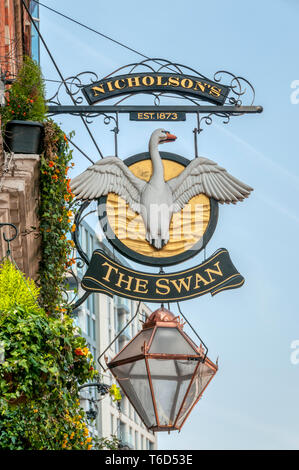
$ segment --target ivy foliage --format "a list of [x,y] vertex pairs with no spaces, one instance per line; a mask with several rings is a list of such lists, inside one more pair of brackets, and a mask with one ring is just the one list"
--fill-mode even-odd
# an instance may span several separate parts
[[[49,316],[38,304],[38,290],[30,280],[24,280],[21,273],[7,259],[0,267],[0,293],[5,288],[9,291],[13,301],[0,304],[0,341],[4,354],[4,359],[0,365],[0,449],[90,449],[93,444],[86,425],[84,411],[80,409],[78,389],[79,385],[93,379],[97,373],[94,367],[93,358],[86,345],[85,339],[79,336],[71,318],[63,315],[59,318]],[[20,301],[18,290],[23,283],[32,296],[24,296]]]
[[8,91],[6,102],[6,106],[0,108],[2,124],[4,127],[10,120],[28,120],[42,122],[46,119],[45,88],[43,79],[39,65],[29,57],[25,56],[23,61],[23,65],[16,79]]
[[42,244],[42,258],[39,271],[41,289],[40,294],[42,303],[46,311],[52,314],[62,309],[66,309],[64,292],[66,271],[76,262],[71,256],[74,245],[72,240],[67,239],[67,235],[76,228],[73,223],[74,211],[74,196],[70,188],[70,179],[67,175],[70,167],[72,158],[72,152],[69,148],[67,137],[57,124],[53,120],[49,120],[45,123],[44,152],[41,157],[40,180],[40,204],[39,213]]

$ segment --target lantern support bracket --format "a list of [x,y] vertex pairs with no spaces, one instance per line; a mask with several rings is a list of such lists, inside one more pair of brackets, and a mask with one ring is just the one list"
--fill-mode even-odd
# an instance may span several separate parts
[[98,358],[97,360],[102,369],[106,372],[107,368],[104,368],[100,360],[103,356],[109,349],[114,343],[122,334],[126,329],[133,321],[135,319],[139,312],[141,301],[139,301],[135,315],[131,318],[118,334],[115,337],[107,347]]
[[[204,363],[208,353],[208,348],[206,345],[197,333],[195,329],[193,327],[189,322],[188,320],[184,315],[181,310],[179,302],[177,302],[177,306],[180,314],[181,315],[192,330],[193,332],[197,337],[203,345],[205,349],[205,355],[202,361]],[[193,360],[200,360],[197,358]],[[192,360],[194,359],[190,359]]]

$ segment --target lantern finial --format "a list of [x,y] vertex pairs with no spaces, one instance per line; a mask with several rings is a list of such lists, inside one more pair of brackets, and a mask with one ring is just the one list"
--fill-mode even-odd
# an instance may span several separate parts
[[167,323],[171,324],[168,326],[175,326],[180,325],[180,321],[178,316],[175,316],[172,312],[162,306],[156,310],[150,315],[146,321],[143,326],[143,328],[148,328],[153,326],[159,323]]

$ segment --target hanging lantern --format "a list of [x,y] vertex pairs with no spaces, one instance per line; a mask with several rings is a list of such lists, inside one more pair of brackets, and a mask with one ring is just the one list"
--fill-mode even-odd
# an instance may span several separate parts
[[203,346],[198,347],[183,330],[183,323],[169,311],[162,307],[151,314],[143,326],[142,330],[108,363],[108,367],[119,383],[123,391],[148,429],[155,431],[161,431],[180,430],[192,409],[199,400],[208,384],[219,368],[207,358]]

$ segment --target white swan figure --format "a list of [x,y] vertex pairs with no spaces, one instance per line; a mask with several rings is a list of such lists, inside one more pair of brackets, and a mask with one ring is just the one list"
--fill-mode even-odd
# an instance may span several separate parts
[[165,182],[163,164],[158,149],[159,144],[175,141],[176,137],[163,129],[157,129],[152,133],[149,143],[149,152],[153,167],[151,179],[147,182],[135,176],[129,169],[122,160],[116,157],[107,157],[97,162],[71,181],[71,189],[78,199],[87,200],[96,199],[109,193],[115,193],[124,199],[134,211],[141,215],[145,226],[147,241],[157,249],[161,249],[169,240],[169,229],[173,213],[179,212],[192,197],[202,193],[217,200],[221,203],[235,203],[247,197],[253,189],[244,183],[235,178],[224,169],[211,160],[201,157],[196,158],[190,162],[180,175]]

